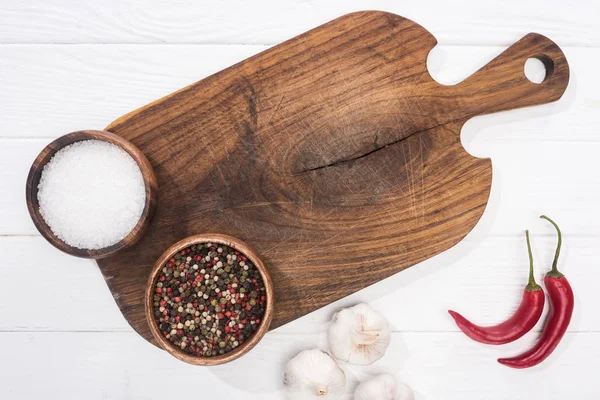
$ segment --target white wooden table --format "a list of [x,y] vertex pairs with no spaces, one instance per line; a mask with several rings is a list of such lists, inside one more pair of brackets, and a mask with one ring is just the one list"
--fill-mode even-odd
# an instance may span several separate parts
[[[418,399],[600,399],[597,377],[600,367],[600,211],[600,81],[597,76],[600,59],[599,1],[506,0],[485,2],[474,0],[428,2],[420,0],[337,1],[154,0],[0,0],[0,399],[139,399],[182,398],[281,399],[282,368],[285,361],[303,348],[326,348],[326,323],[335,309],[365,300],[385,315],[393,328],[392,344],[384,358],[369,368],[342,365],[349,379],[347,399],[359,380],[380,372],[392,372],[414,388]],[[432,77],[443,83],[457,83],[529,31],[544,33],[561,46],[570,62],[572,78],[564,97],[557,103],[477,118],[465,124],[462,141],[470,154],[493,159],[494,177],[491,198],[482,220],[463,242],[445,253],[345,299],[269,333],[251,354],[223,367],[203,368],[186,365],[147,343],[130,328],[118,310],[94,262],[72,258],[55,250],[38,235],[26,211],[24,196],[25,178],[32,160],[51,139],[78,129],[101,129],[116,117],[306,30],[348,12],[363,9],[383,9],[411,18],[432,32],[440,43],[431,53],[428,64]],[[517,343],[497,348],[474,343],[459,332],[445,310],[453,307],[480,323],[496,323],[511,314],[519,302],[528,269],[523,229],[532,230],[537,279],[550,267],[556,238],[552,227],[536,217],[545,212],[561,224],[566,238],[560,267],[570,279],[576,295],[576,309],[570,329],[557,351],[542,366],[529,370],[511,370],[495,362],[497,357],[517,354],[535,342],[542,324]]]

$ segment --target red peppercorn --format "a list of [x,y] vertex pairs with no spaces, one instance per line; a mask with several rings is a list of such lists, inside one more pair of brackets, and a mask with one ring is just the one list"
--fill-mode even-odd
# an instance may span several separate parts
[[220,312],[217,314],[217,316],[219,319],[223,319],[224,318],[224,314]]
[[201,256],[199,255],[195,255],[193,258],[194,261],[199,261],[201,260]]
[[227,325],[226,327],[225,325],[224,331],[227,333],[231,332],[231,327]]
[[180,321],[180,317],[181,316],[177,315],[176,314],[175,319],[178,323]]
[[228,317],[229,317],[233,314],[229,311],[228,311],[224,313],[226,314],[225,315]]
[[162,293],[162,288],[157,287],[155,290],[157,293]]
[[181,301],[180,297],[175,297],[174,300],[177,304],[178,303]]

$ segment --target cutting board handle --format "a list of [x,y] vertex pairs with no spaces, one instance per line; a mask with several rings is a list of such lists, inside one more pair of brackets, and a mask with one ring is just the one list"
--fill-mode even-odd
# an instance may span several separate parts
[[[498,56],[464,81],[452,87],[456,92],[454,93],[460,100],[457,118],[468,118],[479,115],[523,107],[548,103],[559,99],[565,91],[569,80],[569,65],[562,51],[553,41],[542,35],[534,33],[529,33]],[[524,69],[525,62],[530,58],[535,58],[542,61],[546,69],[545,79],[539,84],[531,81],[525,76]]]

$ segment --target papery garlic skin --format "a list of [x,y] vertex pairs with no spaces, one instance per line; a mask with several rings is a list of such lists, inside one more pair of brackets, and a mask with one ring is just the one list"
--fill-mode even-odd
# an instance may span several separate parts
[[284,375],[284,384],[286,395],[289,400],[307,400],[316,399],[325,400],[336,399],[342,396],[344,393],[346,382],[345,374],[330,355],[320,350],[304,350],[286,363]]
[[383,374],[362,382],[358,386],[355,391],[354,400],[415,400],[414,394],[410,387],[402,383],[398,382],[394,376],[387,374]]
[[387,322],[383,316],[366,304],[362,303],[349,308],[341,309],[333,316],[328,333],[328,339],[332,355],[339,360],[358,365],[369,365],[381,358],[385,353],[390,342],[390,330]]

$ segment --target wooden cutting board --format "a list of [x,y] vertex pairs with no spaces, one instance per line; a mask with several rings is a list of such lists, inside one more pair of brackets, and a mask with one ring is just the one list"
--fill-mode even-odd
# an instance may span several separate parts
[[[149,341],[154,342],[144,316],[143,301],[148,274],[156,259],[172,244],[189,235],[212,232],[234,236],[253,246],[269,268],[275,285],[275,308],[273,329],[361,289],[454,246],[475,226],[485,209],[492,180],[491,160],[471,157],[460,144],[460,129],[469,118],[483,114],[551,102],[561,98],[569,79],[569,66],[560,48],[541,34],[528,34],[466,80],[454,86],[438,85],[427,72],[426,58],[437,41],[426,29],[409,20],[389,13],[370,11],[346,15],[272,48],[120,118],[105,129],[129,139],[145,153],[156,171],[160,193],[156,216],[146,235],[133,247],[97,262],[119,307],[133,328]],[[524,62],[532,56],[544,62],[548,73],[543,83],[535,85],[524,76]]]

